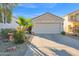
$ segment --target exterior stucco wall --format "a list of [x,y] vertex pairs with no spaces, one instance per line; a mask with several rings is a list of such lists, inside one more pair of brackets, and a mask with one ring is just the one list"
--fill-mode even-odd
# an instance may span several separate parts
[[68,19],[68,15],[63,17],[64,18],[63,27],[65,32],[68,33],[68,22],[69,24]]

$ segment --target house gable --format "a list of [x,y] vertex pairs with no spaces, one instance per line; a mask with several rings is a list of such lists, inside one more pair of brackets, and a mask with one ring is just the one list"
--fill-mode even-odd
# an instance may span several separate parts
[[42,23],[46,22],[44,23],[49,22],[56,22],[54,21],[59,22],[63,21],[63,18],[60,17],[50,13],[46,13],[44,14],[43,14],[37,17],[33,18],[33,22],[36,23],[34,22],[39,23],[41,23],[44,22]]

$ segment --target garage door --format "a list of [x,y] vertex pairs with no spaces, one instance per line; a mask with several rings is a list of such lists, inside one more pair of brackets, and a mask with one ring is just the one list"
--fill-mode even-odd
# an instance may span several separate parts
[[32,32],[40,34],[45,34],[43,33],[50,34],[54,34],[62,32],[61,31],[61,23],[56,23],[52,24],[35,24],[32,28]]

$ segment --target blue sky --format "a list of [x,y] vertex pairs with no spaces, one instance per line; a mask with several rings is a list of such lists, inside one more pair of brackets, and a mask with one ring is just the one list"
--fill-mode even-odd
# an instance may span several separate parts
[[70,3],[25,3],[27,4],[23,3],[25,4],[18,4],[18,6],[16,6],[13,10],[13,14],[15,17],[22,16],[26,18],[32,18],[42,14],[46,12],[49,12],[58,16],[63,16],[67,14],[76,10],[79,10],[79,3],[72,3],[74,4]]

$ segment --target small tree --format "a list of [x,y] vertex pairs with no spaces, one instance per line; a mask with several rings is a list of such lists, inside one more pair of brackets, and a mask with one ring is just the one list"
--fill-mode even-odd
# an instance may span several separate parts
[[27,30],[32,27],[32,22],[30,18],[26,18],[28,19],[22,17],[21,15],[18,19],[17,23],[20,25],[16,28],[19,28],[19,30],[30,31],[32,30]]
[[[28,33],[27,29],[31,26],[32,26],[31,19],[26,19],[21,16],[19,17],[17,22],[19,26],[16,28],[16,31],[14,37],[15,38],[14,41],[16,43],[23,43],[24,41],[25,39],[26,41],[26,35],[25,35],[27,31]],[[16,34],[17,34],[17,35],[16,36]],[[27,39],[27,41],[28,41],[28,40]]]
[[26,29],[29,34],[31,34],[32,27],[32,23],[31,19],[27,18],[29,19],[26,19],[27,24],[28,22],[27,28],[28,29]]
[[13,8],[14,8],[18,5],[15,3],[0,3],[0,22],[3,23],[11,23],[12,19],[12,12]]

